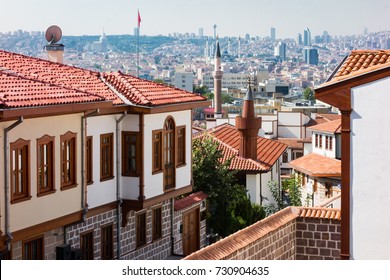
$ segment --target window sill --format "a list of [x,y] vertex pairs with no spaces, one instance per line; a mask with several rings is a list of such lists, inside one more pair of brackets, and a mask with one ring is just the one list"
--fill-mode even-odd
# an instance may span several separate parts
[[155,175],[163,172],[163,170],[155,170],[157,171],[153,171],[152,174],[153,175]]
[[105,177],[100,179],[100,182],[102,182],[114,179],[115,177],[116,176],[111,176],[109,177]]
[[37,197],[40,197],[52,194],[56,192],[55,188],[54,190],[44,191],[41,192],[37,194]]
[[181,163],[183,164],[179,164],[175,167],[178,168],[184,167],[188,164],[184,163]]
[[61,188],[61,192],[62,191],[70,189],[78,187],[77,186],[77,184],[73,184],[71,185],[62,186]]
[[94,183],[94,181],[91,181],[87,182],[87,185],[93,185]]
[[9,203],[13,204],[18,203],[29,200],[33,197],[31,196],[26,196],[26,197],[14,199]]
[[125,173],[127,174],[123,173],[120,175],[123,177],[140,177],[140,175],[138,174],[129,174]]

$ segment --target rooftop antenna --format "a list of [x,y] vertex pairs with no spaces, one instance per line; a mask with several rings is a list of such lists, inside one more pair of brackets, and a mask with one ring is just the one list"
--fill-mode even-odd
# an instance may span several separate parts
[[46,30],[45,36],[50,46],[51,45],[56,44],[61,39],[62,35],[62,31],[59,26],[53,25]]
[[56,25],[52,25],[46,30],[45,37],[48,43],[44,48],[47,52],[49,61],[60,63],[64,63],[63,62],[64,44],[59,44],[58,43],[62,37],[62,33],[61,29],[57,26]]

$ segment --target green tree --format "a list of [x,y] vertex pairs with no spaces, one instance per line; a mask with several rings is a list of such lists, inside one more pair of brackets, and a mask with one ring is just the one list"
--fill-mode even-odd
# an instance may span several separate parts
[[156,79],[155,79],[152,81],[160,84],[166,84],[164,81],[164,80],[158,78]]
[[200,93],[198,94],[204,95],[209,92],[209,91],[208,87],[203,85],[204,86],[195,86],[194,84],[193,88],[193,92],[196,93]]
[[314,91],[309,87],[305,88],[305,89],[303,93],[303,98],[307,100],[314,101],[315,99]]
[[301,195],[301,190],[299,180],[295,178],[291,178],[282,181],[281,189],[276,181],[272,180],[268,182],[268,186],[275,201],[275,203],[271,203],[267,205],[265,211],[268,216],[288,206],[302,206]]
[[222,93],[222,104],[228,103],[232,103],[234,100],[234,99],[230,94],[226,93]]
[[195,139],[193,143],[193,173],[194,191],[202,191],[208,195],[209,212],[208,227],[214,232],[224,237],[232,233],[249,225],[265,216],[263,209],[258,207],[253,207],[247,195],[245,188],[238,184],[235,176],[236,172],[229,170],[231,159],[223,161],[223,153],[218,144],[210,137],[206,135],[203,139]]

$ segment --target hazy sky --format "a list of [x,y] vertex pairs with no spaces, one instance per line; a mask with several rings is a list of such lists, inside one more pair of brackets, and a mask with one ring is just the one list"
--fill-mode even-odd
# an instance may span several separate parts
[[0,32],[14,31],[20,29],[28,31],[45,31],[51,24],[60,26],[64,35],[100,35],[104,30],[107,35],[114,34],[133,34],[133,30],[137,23],[137,8],[141,12],[141,34],[152,35],[173,33],[178,32],[183,33],[187,32],[197,34],[200,27],[204,28],[204,35],[213,35],[213,30],[212,26],[216,23],[218,36],[245,36],[246,32],[253,36],[270,36],[270,27],[276,27],[276,38],[294,38],[307,27],[311,30],[312,36],[322,34],[325,29],[331,35],[350,35],[363,33],[365,26],[370,31],[379,31],[390,30],[390,0],[384,0],[237,0],[135,0],[0,0]]

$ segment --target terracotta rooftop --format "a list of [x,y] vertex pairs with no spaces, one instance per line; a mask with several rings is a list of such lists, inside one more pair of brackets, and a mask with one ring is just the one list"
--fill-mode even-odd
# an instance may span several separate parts
[[341,133],[341,119],[336,119],[336,120],[312,126],[309,127],[310,130],[324,132],[333,133],[331,134]]
[[288,145],[289,148],[296,149],[303,149],[303,143],[302,139],[294,138],[279,138],[274,140],[284,144]]
[[30,107],[76,103],[103,101],[106,99],[98,95],[79,90],[58,86],[54,84],[46,83],[20,76],[0,70],[0,108],[15,108]]
[[354,76],[373,70],[378,69],[384,66],[390,66],[390,50],[353,50],[338,70],[334,76],[332,80],[337,79]]
[[183,198],[176,200],[174,204],[174,210],[176,211],[181,210],[194,204],[198,202],[203,200],[209,196],[201,191],[198,192],[194,193],[187,196]]
[[289,222],[300,217],[305,218],[317,218],[337,220],[341,220],[341,212],[339,209],[327,208],[316,208],[294,207],[288,207],[256,223],[212,244],[197,251],[184,258],[184,260],[221,260],[226,258],[233,253],[250,244],[283,226]]
[[200,101],[206,101],[206,98],[200,95],[166,85],[153,82],[118,72],[103,73],[104,79],[110,84],[126,99],[132,104],[144,106],[156,106]]
[[288,165],[292,168],[298,171],[311,176],[316,177],[341,177],[341,161],[336,159],[324,156],[314,153],[309,154],[289,162]]
[[[90,95],[96,95],[107,100],[111,100],[115,104],[123,104],[123,101],[100,79],[100,73],[75,67],[23,55],[0,50],[0,70],[5,74],[13,74],[25,80],[29,80],[47,84],[51,87],[59,88],[60,87],[66,90],[71,90],[88,93]],[[7,86],[6,81],[0,87],[2,88]],[[68,99],[68,103],[72,103],[73,99]],[[25,104],[21,104],[21,108],[25,106]],[[13,104],[17,107],[17,102]],[[78,100],[76,97],[76,103]]]
[[341,115],[335,114],[319,114],[317,113],[315,118],[313,119],[312,117],[310,120],[305,126],[309,127],[320,124],[335,120],[340,119],[341,119]]
[[210,135],[213,139],[219,143],[219,147],[223,150],[223,161],[233,158],[231,162],[230,169],[232,170],[255,171],[261,171],[266,172],[270,170],[277,160],[284,152],[287,148],[287,145],[279,142],[261,137],[257,137],[257,161],[239,156],[239,147],[240,143],[238,130],[233,126],[229,124],[223,124],[200,133],[197,133],[193,138],[201,138]]
[[124,104],[150,107],[201,101],[206,101],[206,97],[183,90],[138,78],[118,72],[112,73],[101,73],[50,61],[0,50],[0,69],[1,73],[0,90],[1,105],[14,108],[21,107],[59,104],[105,100],[110,101],[115,105],[120,105]]

